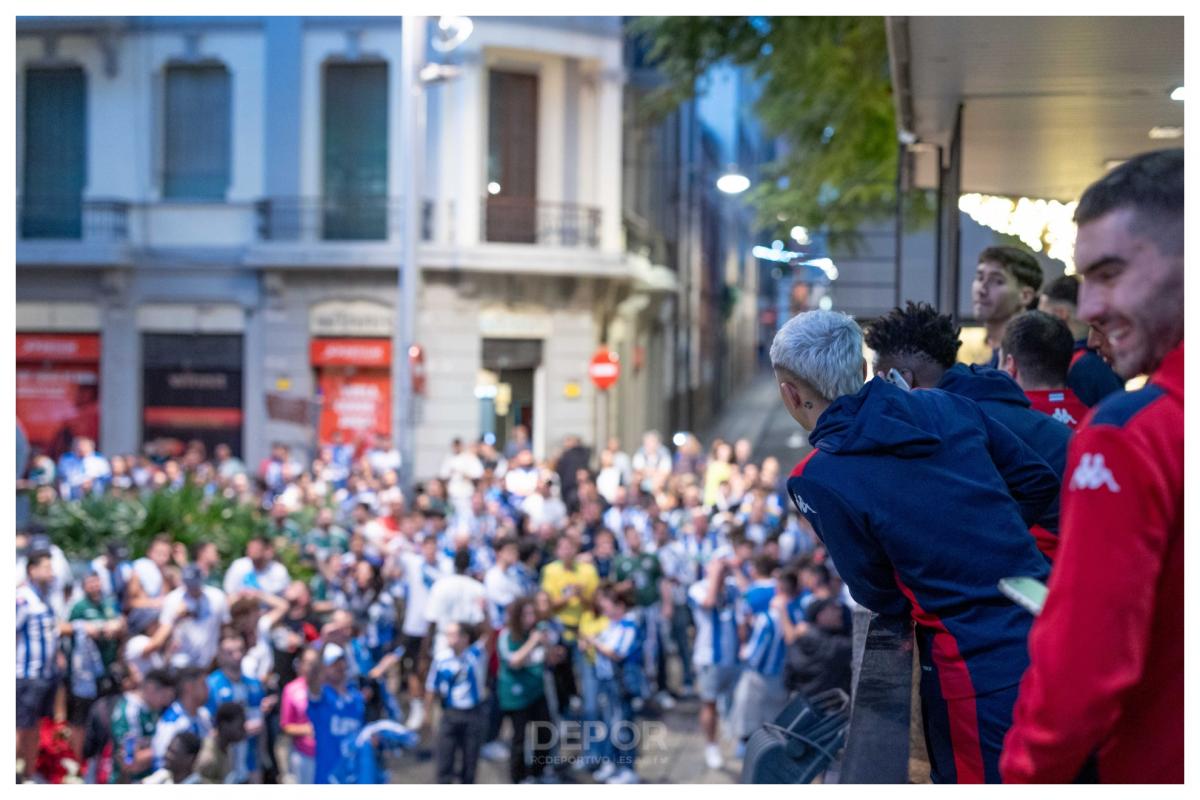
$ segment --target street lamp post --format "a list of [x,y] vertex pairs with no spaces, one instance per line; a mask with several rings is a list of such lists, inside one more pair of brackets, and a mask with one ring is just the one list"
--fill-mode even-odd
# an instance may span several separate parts
[[[420,277],[418,258],[422,204],[419,196],[426,129],[426,117],[422,85],[455,77],[457,68],[439,64],[425,64],[427,17],[406,14],[402,19],[400,94],[401,157],[407,160],[402,171],[402,204],[403,220],[401,261],[397,274],[397,300],[393,337],[393,437],[401,457],[400,482],[407,497],[411,492],[415,468],[415,422],[412,371],[412,352],[415,346],[416,300]],[[449,53],[462,44],[472,31],[472,23],[468,17],[442,17],[438,24],[438,36],[432,46],[441,53]]]
[[411,491],[415,456],[414,404],[411,363],[409,353],[414,344],[417,285],[419,281],[418,251],[420,203],[418,196],[425,119],[420,104],[419,64],[424,60],[426,17],[405,15],[402,22],[402,45],[400,79],[401,158],[406,162],[402,169],[402,204],[403,218],[401,262],[397,274],[397,302],[393,330],[393,424],[394,438],[401,456],[400,485],[406,494]]

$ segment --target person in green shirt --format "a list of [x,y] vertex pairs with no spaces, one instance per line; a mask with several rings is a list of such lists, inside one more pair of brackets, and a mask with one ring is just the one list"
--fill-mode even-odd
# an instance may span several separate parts
[[630,526],[625,529],[625,540],[628,551],[616,557],[613,569],[617,591],[633,590],[637,608],[644,610],[656,604],[661,603],[662,593],[660,584],[663,574],[657,555],[642,551],[641,535],[637,528]]
[[511,602],[507,611],[507,625],[500,632],[497,642],[499,665],[497,688],[501,712],[510,716],[514,730],[510,751],[510,778],[514,784],[532,782],[548,767],[546,754],[539,755],[535,749],[532,758],[533,764],[526,764],[525,742],[531,724],[548,722],[550,717],[545,695],[544,671],[546,635],[540,626],[535,602],[532,598],[522,597]]
[[74,628],[71,640],[70,678],[68,682],[68,720],[72,747],[75,753],[81,752],[85,741],[88,717],[94,703],[103,695],[114,693],[119,687],[114,687],[110,670],[118,656],[119,641],[125,630],[124,619],[119,616],[113,600],[104,596],[99,574],[92,570],[87,573],[82,582],[83,597],[72,606],[67,618]]
[[123,622],[112,598],[104,597],[102,584],[98,574],[93,571],[87,574],[82,583],[83,597],[71,608],[68,618],[70,622],[82,621],[97,624],[87,626],[88,632],[96,641],[105,669],[109,667],[116,661],[119,650],[119,640],[124,631]]
[[644,656],[647,687],[657,686],[658,690],[653,699],[661,709],[669,709],[675,706],[674,699],[667,690],[665,674],[660,674],[660,667],[665,667],[665,661],[659,658],[661,643],[667,639],[667,623],[663,616],[664,596],[670,603],[669,588],[665,585],[664,574],[657,553],[643,551],[641,531],[631,526],[625,529],[626,551],[617,557],[613,567],[616,591],[632,590],[636,605],[634,610],[645,636]]
[[136,669],[131,669],[127,682],[128,689],[117,702],[112,712],[111,729],[113,766],[110,775],[110,783],[137,783],[153,773],[154,756],[152,742],[159,716],[175,699],[175,685],[171,673],[165,669],[153,669],[143,677],[138,674]]

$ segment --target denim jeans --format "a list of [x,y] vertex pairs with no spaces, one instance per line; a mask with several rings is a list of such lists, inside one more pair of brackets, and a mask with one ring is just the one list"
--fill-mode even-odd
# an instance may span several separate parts
[[[575,668],[578,679],[581,701],[580,722],[585,724],[590,723],[603,722],[598,705],[599,693],[599,682],[596,676],[595,666],[587,657],[582,648],[577,648],[575,652]],[[585,763],[591,766],[598,765],[603,754],[603,742],[591,741],[581,756]]]
[[[694,682],[694,673],[691,659],[692,653],[688,638],[688,628],[692,623],[690,611],[686,605],[676,604],[673,610],[671,622],[671,637],[674,643],[681,662],[683,684],[690,687]],[[665,670],[665,655],[661,664]],[[660,683],[665,684],[665,678],[661,678]]]
[[602,760],[613,762],[619,768],[634,768],[637,755],[637,736],[632,726],[634,721],[630,694],[623,692],[617,682],[612,679],[598,680],[598,696],[605,725],[604,737],[599,744],[600,756]]

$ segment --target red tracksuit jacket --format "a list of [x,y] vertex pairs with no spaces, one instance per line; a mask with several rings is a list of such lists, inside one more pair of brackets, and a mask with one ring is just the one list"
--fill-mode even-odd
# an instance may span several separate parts
[[1112,783],[1176,783],[1184,779],[1184,563],[1183,492],[1184,359],[1182,341],[1168,356],[1141,391],[1111,395],[1094,408],[1071,442],[1062,490],[1060,543],[1044,610],[1031,629],[1029,644],[1031,663],[1024,676],[1001,761],[1001,773],[1006,782],[1069,782],[1085,775]]

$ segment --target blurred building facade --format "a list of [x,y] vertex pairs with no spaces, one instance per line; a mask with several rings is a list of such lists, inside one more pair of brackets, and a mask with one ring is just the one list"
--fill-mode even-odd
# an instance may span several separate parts
[[[399,113],[401,19],[373,17],[37,18],[17,19],[17,273],[18,415],[37,446],[59,450],[73,432],[95,435],[106,452],[136,451],[149,442],[200,440],[226,444],[255,464],[275,440],[308,450],[339,432],[347,440],[390,430],[392,335],[405,206]],[[517,423],[530,426],[536,455],[548,454],[569,433],[593,442],[615,434],[631,447],[642,429],[692,423],[718,405],[754,361],[754,287],[735,300],[738,285],[753,286],[745,211],[693,171],[687,204],[667,210],[668,199],[626,191],[644,175],[628,167],[627,56],[621,18],[484,17],[450,57],[428,50],[426,60],[449,62],[457,75],[425,87],[426,134],[421,176],[417,336],[423,385],[416,404],[416,478],[434,474],[451,438],[493,434],[502,444]],[[703,156],[706,171],[746,157],[743,126],[717,131],[693,103],[671,157],[680,169]],[[622,377],[605,398],[588,381],[588,361],[601,343],[621,354]],[[646,248],[668,224],[673,251]],[[304,410],[319,398],[320,414]]]

